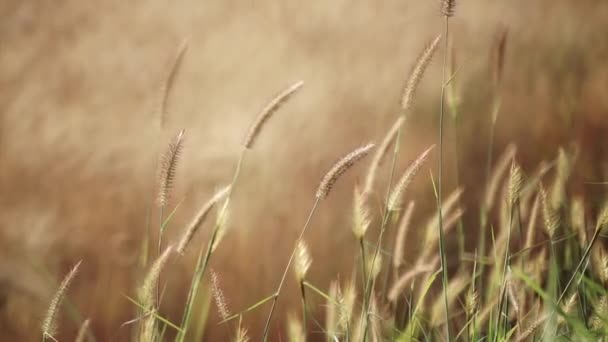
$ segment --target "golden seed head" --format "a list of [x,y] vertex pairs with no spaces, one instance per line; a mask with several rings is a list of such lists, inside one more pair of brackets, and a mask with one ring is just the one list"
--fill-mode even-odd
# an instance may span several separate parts
[[456,0],[442,0],[441,7],[441,14],[446,17],[451,17],[454,15],[455,5]]
[[283,91],[269,102],[260,113],[250,128],[248,133],[244,142],[244,146],[249,149],[252,147],[255,141],[264,125],[270,118],[275,113],[281,108],[283,104],[287,102],[295,92],[301,88],[304,82],[302,81],[298,81]]
[[434,54],[441,39],[441,35],[439,35],[427,46],[417,59],[414,67],[410,74],[408,81],[401,100],[401,107],[404,113],[410,108],[416,91],[422,79],[422,77],[430,62]]
[[42,326],[43,335],[46,339],[46,337],[52,338],[57,331],[57,322],[58,312],[61,305],[66,294],[66,291],[78,272],[81,262],[80,260],[64,278],[59,286],[59,287],[52,299],[47,311],[45,318],[43,321]]
[[302,282],[305,278],[307,272],[310,267],[312,260],[306,244],[303,240],[299,240],[296,246],[296,250],[294,268],[296,278],[298,282]]
[[158,174],[158,183],[159,181],[157,200],[159,207],[165,207],[169,202],[174,185],[175,178],[179,161],[183,148],[184,136],[185,130],[181,130],[178,134],[169,144],[168,148],[163,156],[159,165]]
[[371,216],[368,209],[367,204],[368,193],[363,193],[355,186],[354,197],[353,222],[353,232],[357,241],[363,238],[365,234],[371,223]]
[[327,198],[334,185],[339,178],[343,174],[355,164],[366,156],[375,145],[371,143],[358,148],[347,155],[334,164],[332,168],[328,171],[322,180],[317,190],[316,197],[319,198]]
[[417,159],[413,161],[403,174],[391,193],[387,205],[389,210],[393,211],[397,210],[401,203],[402,198],[403,194],[411,182],[426,160],[430,151],[436,146],[434,144],[417,157]]
[[549,236],[553,237],[560,223],[558,214],[555,211],[551,206],[547,197],[547,193],[541,183],[540,185],[540,194],[542,209],[543,218],[544,226]]
[[227,302],[221,287],[219,275],[215,271],[211,270],[211,282],[212,288],[211,288],[215,303],[219,314],[222,319],[225,320],[231,316],[230,311],[228,308]]
[[216,206],[217,202],[227,195],[230,190],[231,186],[227,186],[215,193],[215,194],[200,210],[197,214],[195,218],[191,221],[186,230],[181,238],[177,248],[177,252],[183,255],[187,247],[198,230],[199,228],[205,220],[211,210]]
[[521,168],[519,166],[516,162],[513,162],[511,166],[510,178],[508,188],[509,202],[512,207],[518,199],[521,193],[522,186],[523,180]]
[[388,151],[390,146],[396,141],[399,130],[402,126],[405,120],[405,118],[402,114],[393,125],[387,133],[378,149],[376,149],[376,152],[370,164],[366,178],[365,184],[363,192],[368,194],[372,193],[375,179],[378,169],[382,162]]

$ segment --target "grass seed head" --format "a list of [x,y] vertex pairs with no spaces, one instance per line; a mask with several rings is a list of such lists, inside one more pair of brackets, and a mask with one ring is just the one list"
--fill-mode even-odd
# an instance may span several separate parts
[[390,146],[396,141],[399,130],[402,127],[405,120],[405,117],[401,115],[396,121],[387,133],[379,147],[376,151],[373,158],[371,162],[367,173],[366,178],[365,184],[363,192],[369,194],[373,191],[374,182],[378,169],[388,152]]
[[413,161],[403,174],[395,186],[391,193],[387,204],[389,211],[396,211],[398,208],[401,202],[403,194],[414,178],[417,173],[420,169],[426,160],[430,152],[436,145],[433,145],[419,155],[417,159]]
[[555,211],[551,205],[547,197],[548,197],[544,188],[541,183],[539,189],[542,208],[543,220],[545,229],[548,234],[552,239],[555,233],[558,228],[560,223],[558,214]]
[[356,149],[335,163],[331,169],[326,174],[322,180],[317,190],[316,197],[321,199],[327,197],[338,179],[349,169],[355,164],[366,156],[375,145],[371,143]]
[[166,207],[169,201],[174,185],[175,178],[179,161],[183,148],[185,130],[181,130],[178,134],[169,144],[168,148],[162,158],[159,166],[158,175],[158,183],[159,181],[157,200],[158,205],[162,208]]
[[401,101],[401,107],[403,112],[409,110],[412,104],[414,96],[421,81],[425,71],[430,63],[441,39],[441,35],[439,35],[431,42],[419,56],[416,61],[414,68],[411,72],[406,86]]
[[225,320],[231,316],[230,310],[228,308],[227,302],[220,284],[220,278],[217,272],[211,269],[211,289],[212,293],[218,312],[219,316],[224,320]]
[[312,262],[312,259],[309,252],[306,244],[302,239],[297,242],[296,250],[294,268],[296,278],[298,282],[304,281],[307,272]]
[[519,165],[514,161],[511,166],[510,177],[509,181],[508,190],[509,202],[512,207],[519,198],[521,191],[523,182],[523,178],[521,169]]
[[168,246],[165,250],[153,263],[145,277],[142,284],[138,290],[138,297],[140,304],[146,312],[154,308],[154,306],[158,304],[155,299],[156,298],[156,294],[155,290],[158,285],[158,280],[163,269],[170,255],[173,251],[173,246]]
[[441,5],[441,14],[446,17],[451,17],[454,15],[455,5],[456,1],[454,0],[442,0]]
[[42,323],[43,339],[49,338],[53,338],[57,331],[58,326],[57,319],[60,307],[65,297],[67,289],[71,283],[78,272],[81,262],[80,260],[71,270],[65,277],[60,284],[58,289],[55,293],[47,310],[46,315]]
[[355,186],[354,197],[353,220],[353,232],[357,240],[361,240],[365,235],[371,223],[371,216],[367,205],[368,193],[363,193]]
[[211,210],[215,207],[218,202],[227,195],[230,189],[230,186],[226,186],[214,194],[214,196],[209,200],[204,205],[199,211],[193,220],[189,224],[181,238],[177,248],[177,252],[183,255],[187,247],[191,241],[193,237],[200,227],[205,220]]
[[252,148],[261,130],[265,124],[272,116],[275,113],[282,107],[282,105],[288,101],[294,93],[301,88],[304,82],[303,81],[299,81],[286,89],[270,101],[259,114],[252,126],[251,126],[244,142],[244,146],[248,149]]

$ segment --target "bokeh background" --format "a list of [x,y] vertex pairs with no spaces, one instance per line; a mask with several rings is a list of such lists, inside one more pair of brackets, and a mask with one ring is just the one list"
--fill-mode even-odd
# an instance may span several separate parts
[[[94,1],[2,0],[0,12],[0,339],[7,341],[39,340],[38,326],[58,282],[79,259],[84,263],[70,291],[70,305],[61,319],[59,341],[72,339],[77,329],[73,314],[91,318],[96,340],[129,341],[131,328],[120,325],[136,316],[136,308],[124,296],[133,295],[140,278],[138,252],[147,227],[148,210],[153,203],[157,157],[173,134],[186,129],[185,151],[179,167],[174,199],[182,202],[168,229],[168,241],[174,239],[215,189],[230,182],[243,138],[259,110],[277,93],[299,79],[305,86],[265,127],[254,149],[247,155],[241,179],[235,189],[227,236],[212,259],[212,268],[220,274],[229,305],[235,312],[270,294],[278,282],[294,240],[313,201],[318,181],[337,158],[363,143],[380,140],[399,113],[399,101],[407,76],[420,50],[443,29],[437,1],[387,0],[320,0]],[[468,0],[458,2],[450,39],[458,72],[454,80],[461,109],[457,126],[450,119],[446,125],[446,186],[453,189],[456,160],[461,184],[465,187],[464,207],[477,208],[483,183],[492,101],[492,51],[499,31],[508,30],[500,110],[494,147],[496,155],[510,142],[519,146],[518,161],[531,172],[544,160],[553,160],[560,146],[579,151],[570,191],[600,198],[606,187],[586,183],[608,179],[608,38],[608,2],[601,0],[509,0]],[[349,229],[353,184],[362,179],[364,167],[357,167],[341,179],[329,199],[323,202],[306,238],[313,254],[310,280],[325,289],[331,280],[350,276],[357,246]],[[443,49],[439,50],[422,83],[402,134],[399,170],[425,148],[436,142]],[[168,282],[161,313],[178,322],[198,248],[205,243],[210,227],[206,225],[185,257],[172,259],[162,276]],[[189,38],[189,45],[169,100],[167,123],[160,134],[157,125],[159,88],[181,41]],[[417,201],[415,221],[427,218],[435,208],[428,172],[423,172],[407,196]],[[278,341],[289,308],[296,312],[300,301],[291,282],[272,326]],[[206,340],[226,340],[232,332],[218,323],[217,313],[211,310],[206,329]],[[246,316],[245,323],[254,339],[259,337],[267,308]],[[464,216],[467,222],[476,222],[478,213],[473,209]],[[421,249],[413,238],[407,253]],[[476,239],[474,223],[468,233],[472,244]],[[383,171],[378,190],[383,188],[387,173]],[[436,171],[436,154],[429,165]]]

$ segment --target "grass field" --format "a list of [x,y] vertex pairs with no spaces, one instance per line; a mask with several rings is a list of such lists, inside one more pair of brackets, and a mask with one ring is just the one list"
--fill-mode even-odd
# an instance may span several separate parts
[[115,341],[205,340],[340,341],[604,340],[608,331],[608,256],[604,241],[608,222],[607,183],[608,83],[608,5],[601,1],[469,1],[465,2],[363,1],[206,1],[148,1],[88,3],[66,0],[59,2],[21,1],[0,3],[0,116],[0,184],[3,194],[0,221],[0,340]]

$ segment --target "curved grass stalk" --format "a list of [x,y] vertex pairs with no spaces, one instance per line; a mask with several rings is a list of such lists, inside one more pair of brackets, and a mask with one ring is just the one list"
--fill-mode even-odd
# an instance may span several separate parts
[[[277,304],[279,296],[281,292],[292,262],[295,256],[296,252],[296,248],[294,248],[289,259],[284,271],[277,289],[272,296],[272,303],[270,311],[265,324],[263,335],[263,341],[267,340],[271,320]],[[302,239],[308,227],[317,208],[321,198],[321,196],[317,196],[312,207],[310,211],[307,219],[296,241],[296,246]]]

